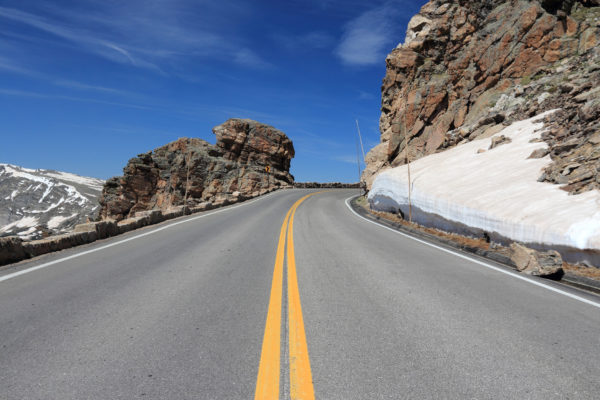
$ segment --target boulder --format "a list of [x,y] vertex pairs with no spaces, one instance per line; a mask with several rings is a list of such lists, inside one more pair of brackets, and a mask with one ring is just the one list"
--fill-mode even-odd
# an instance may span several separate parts
[[541,252],[531,249],[517,243],[512,243],[510,247],[511,254],[510,258],[515,264],[519,271],[531,275],[545,277],[558,277],[562,276],[563,272],[562,266],[563,262],[559,253],[553,250]]

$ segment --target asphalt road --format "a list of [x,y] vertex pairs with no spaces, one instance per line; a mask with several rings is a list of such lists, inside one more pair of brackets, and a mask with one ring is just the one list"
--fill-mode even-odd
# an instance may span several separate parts
[[[99,242],[0,269],[0,399],[250,399],[270,391],[284,398],[364,399],[592,399],[600,397],[600,308],[413,240],[357,217],[343,201],[357,191],[339,190],[316,194],[297,204],[310,190],[287,190],[236,206],[172,221]],[[549,286],[600,305],[597,297],[549,282]],[[83,252],[86,254],[16,276],[10,274]],[[293,239],[286,233],[293,222]],[[287,212],[296,203],[297,212]]]

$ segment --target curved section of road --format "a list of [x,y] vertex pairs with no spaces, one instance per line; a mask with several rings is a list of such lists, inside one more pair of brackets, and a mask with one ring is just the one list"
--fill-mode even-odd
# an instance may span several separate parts
[[[288,319],[293,310],[290,286],[297,286],[306,344],[315,399],[459,398],[530,399],[595,398],[600,391],[600,309],[546,288],[546,281],[520,279],[400,235],[355,216],[343,202],[356,191],[338,190],[313,195],[298,205],[287,236],[291,242],[296,280],[281,279],[280,312],[271,319],[281,321],[273,342],[279,334],[279,398],[302,397],[291,387]],[[249,399],[255,396],[259,367],[268,330],[267,315],[273,300],[273,284],[286,214],[298,199],[312,192],[307,190],[288,190],[199,218],[192,217],[0,269],[0,399]],[[597,304],[596,297],[571,289],[559,289]],[[279,272],[291,273],[289,250]],[[54,264],[35,270],[30,268],[50,263]]]

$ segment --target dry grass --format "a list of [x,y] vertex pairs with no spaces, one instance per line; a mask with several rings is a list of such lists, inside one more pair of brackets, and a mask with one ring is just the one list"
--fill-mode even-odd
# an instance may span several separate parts
[[452,241],[461,245],[486,250],[490,250],[490,244],[482,238],[474,238],[448,232],[442,231],[438,229],[425,227],[421,225],[407,221],[397,215],[392,213],[371,211],[370,212],[382,218],[402,225],[408,227],[448,240]]
[[482,238],[474,238],[448,232],[442,231],[438,229],[425,227],[405,220],[396,214],[392,213],[375,211],[371,210],[365,197],[361,196],[357,201],[358,204],[374,215],[378,216],[383,219],[408,227],[448,240],[452,241],[461,245],[486,250],[490,250],[490,244]]
[[580,265],[574,265],[569,263],[563,262],[563,269],[567,272],[569,272],[575,275],[586,277],[591,279],[600,280],[600,268],[592,267],[588,267]]
[[[509,248],[497,245],[492,248],[489,243],[482,238],[474,238],[447,232],[432,228],[428,228],[415,223],[411,223],[405,220],[396,214],[385,212],[379,212],[371,210],[365,197],[361,196],[356,202],[372,214],[386,220],[430,234],[443,239],[452,241],[460,245],[487,250],[491,250],[504,255],[509,255]],[[576,265],[564,262],[563,269],[567,272],[577,275],[593,279],[600,280],[600,268]]]

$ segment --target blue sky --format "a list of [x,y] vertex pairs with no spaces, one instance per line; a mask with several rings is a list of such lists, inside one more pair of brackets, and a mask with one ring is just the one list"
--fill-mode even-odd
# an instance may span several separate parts
[[293,140],[296,151],[291,170],[298,181],[357,181],[355,119],[359,120],[366,150],[379,143],[380,85],[385,72],[385,55],[404,39],[406,24],[426,1],[290,0],[283,1],[211,0],[67,0],[61,1],[1,0],[0,5],[0,123],[0,161],[32,168],[56,169],[105,179],[119,174],[129,158],[182,137],[197,137],[215,143],[211,128],[232,117],[249,118],[268,123],[285,132]]

